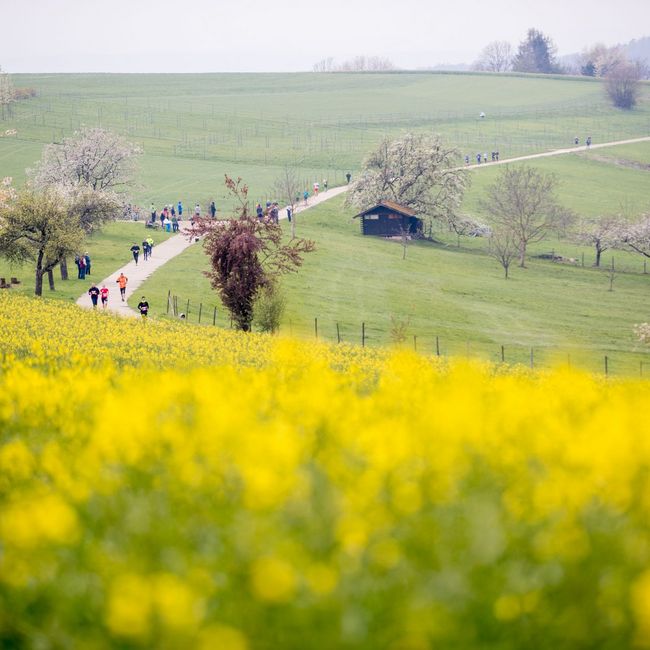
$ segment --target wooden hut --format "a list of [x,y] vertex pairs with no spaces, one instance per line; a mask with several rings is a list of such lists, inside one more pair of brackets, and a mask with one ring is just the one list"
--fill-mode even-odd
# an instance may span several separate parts
[[423,221],[416,216],[416,212],[409,208],[388,200],[386,200],[358,214],[353,218],[360,218],[361,231],[363,235],[386,236],[384,237],[399,236],[405,230],[415,237],[423,231]]

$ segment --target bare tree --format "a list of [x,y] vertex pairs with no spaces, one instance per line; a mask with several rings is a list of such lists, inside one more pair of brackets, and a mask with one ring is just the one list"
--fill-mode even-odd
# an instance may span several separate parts
[[296,201],[300,194],[302,186],[297,167],[285,165],[280,174],[275,180],[273,185],[272,192],[274,196],[285,203],[291,210],[291,234],[292,240],[296,235],[296,215],[295,213]]
[[511,44],[506,41],[491,41],[482,51],[473,67],[477,70],[499,73],[509,71],[512,66],[512,61],[513,57]]
[[581,74],[585,76],[604,77],[619,66],[627,63],[627,56],[624,48],[621,46],[608,47],[601,43],[598,43],[584,51],[580,57],[579,65]]
[[419,134],[408,134],[399,139],[386,139],[364,162],[363,168],[356,181],[352,183],[346,200],[348,204],[363,209],[385,200],[390,200],[414,210],[421,216],[428,216],[432,221],[437,219],[445,222],[454,217],[460,206],[464,191],[470,182],[466,170],[458,168],[457,163],[460,153],[453,147],[444,145],[439,135]]
[[624,230],[626,224],[620,216],[608,215],[603,215],[594,220],[583,220],[578,227],[576,234],[576,239],[578,243],[595,247],[596,257],[594,267],[600,267],[602,253],[609,249],[621,243],[621,234]]
[[627,110],[631,110],[637,103],[640,88],[641,70],[637,64],[626,63],[617,66],[608,73],[606,77],[606,93],[611,100],[615,107]]
[[504,270],[506,281],[509,277],[509,268],[513,260],[517,257],[519,250],[518,243],[516,238],[511,230],[502,228],[493,230],[489,238],[488,253],[497,260]]
[[346,60],[339,64],[335,62],[334,58],[330,57],[322,59],[313,65],[314,72],[346,72],[389,71],[397,69],[392,61],[386,57],[360,55]]
[[486,198],[481,201],[481,206],[497,226],[512,233],[518,243],[520,267],[525,267],[526,250],[529,244],[544,239],[547,231],[553,224],[553,218],[556,206],[555,191],[558,182],[554,176],[526,166],[516,167],[506,166],[497,178],[494,184],[488,188]]

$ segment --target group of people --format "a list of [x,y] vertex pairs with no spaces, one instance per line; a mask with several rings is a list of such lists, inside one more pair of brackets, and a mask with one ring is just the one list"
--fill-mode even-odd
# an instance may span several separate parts
[[142,249],[137,242],[134,242],[130,249],[134,261],[137,267],[140,253],[141,249],[145,261],[151,257],[154,244],[153,238],[149,237],[142,241]]
[[[151,203],[150,210],[150,219],[146,225],[149,226],[160,222],[160,228],[168,232],[178,232],[180,227],[179,224],[182,220],[184,209],[181,199],[177,204],[166,204],[159,212],[155,207],[154,203]],[[217,208],[214,199],[209,203],[208,212],[212,219],[216,218]],[[201,217],[201,208],[199,203],[196,202],[193,213],[190,217],[190,222],[193,222],[194,217]]]
[[[488,163],[488,156],[487,152],[482,153],[484,154],[478,153],[476,155],[476,164]],[[499,162],[499,150],[491,151],[490,160],[492,162]],[[464,158],[466,166],[470,164],[470,157],[467,153]]]
[[[93,283],[88,292],[94,309],[97,308],[99,300],[101,299],[102,307],[105,310],[108,304],[109,290],[104,284],[100,289]],[[128,282],[128,278],[121,272],[116,281],[119,287],[122,302],[126,301],[126,289]],[[142,317],[147,317],[149,309],[149,304],[143,295],[140,302],[138,305],[138,309]]]
[[85,277],[91,273],[91,260],[87,251],[83,255],[75,254],[75,264],[78,270],[78,279],[85,279]]

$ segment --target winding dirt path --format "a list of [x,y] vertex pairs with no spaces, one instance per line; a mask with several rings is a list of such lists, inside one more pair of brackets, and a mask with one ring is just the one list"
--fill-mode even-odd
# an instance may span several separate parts
[[[153,256],[145,262],[141,256],[137,266],[134,261],[128,263],[96,285],[100,287],[105,284],[110,291],[107,310],[126,317],[138,316],[137,312],[121,300],[116,281],[121,271],[128,277],[126,296],[127,301],[155,271],[193,244],[182,232],[153,247]],[[620,145],[650,142],[650,136],[596,144],[559,149],[540,153],[463,166],[462,169],[477,169],[523,161],[582,152]],[[348,185],[328,189],[315,196],[311,196],[306,204],[302,202],[296,208],[295,213],[299,214],[347,191]],[[91,308],[92,304],[89,295],[85,293],[75,302],[82,307]],[[282,208],[280,219],[286,219],[286,211]]]

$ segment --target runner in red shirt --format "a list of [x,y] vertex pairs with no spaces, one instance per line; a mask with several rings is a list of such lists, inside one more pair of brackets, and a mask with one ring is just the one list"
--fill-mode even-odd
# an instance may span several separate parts
[[107,307],[107,304],[109,292],[108,288],[107,288],[104,284],[100,290],[100,294],[102,305],[104,309]]

